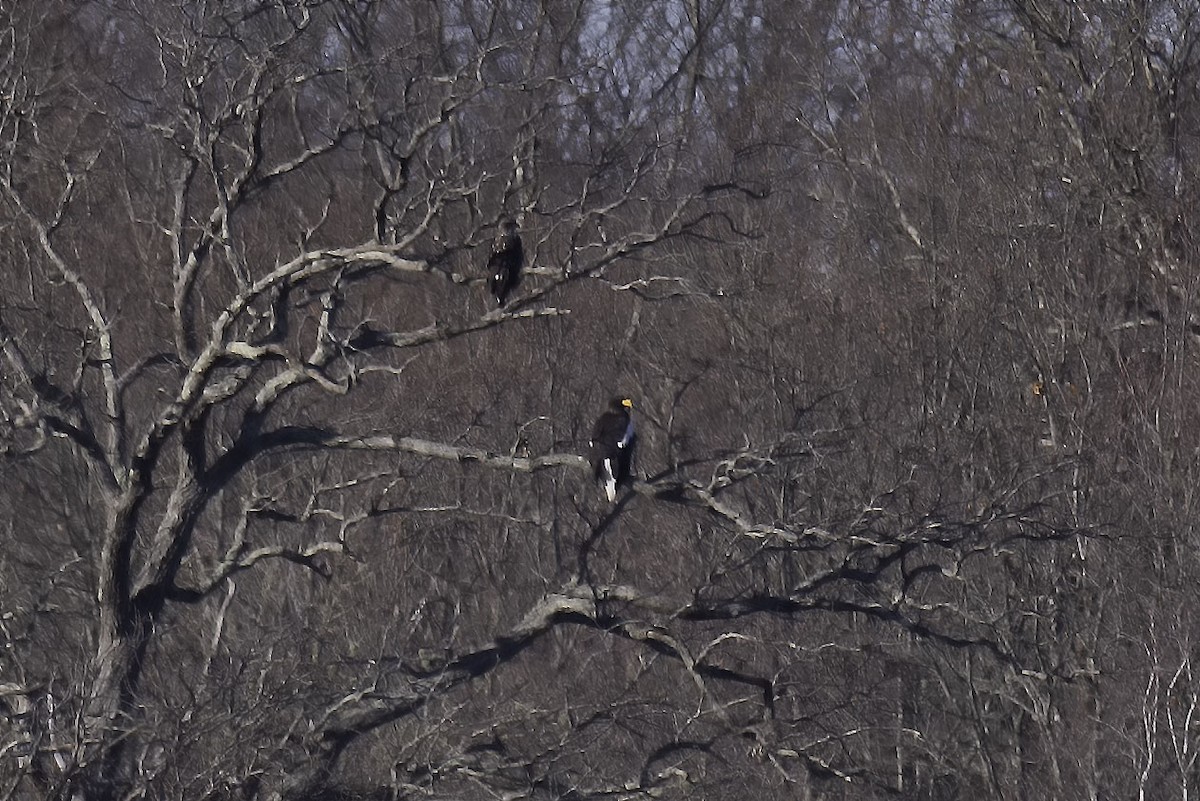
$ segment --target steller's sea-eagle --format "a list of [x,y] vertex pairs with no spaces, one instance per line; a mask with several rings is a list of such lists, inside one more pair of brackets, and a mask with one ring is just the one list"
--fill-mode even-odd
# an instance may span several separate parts
[[631,416],[632,400],[626,397],[617,397],[612,400],[609,409],[599,416],[593,428],[590,445],[595,478],[601,482],[609,502],[615,501],[618,485],[629,477],[632,464],[632,455],[636,437]]
[[511,219],[506,219],[502,224],[493,245],[488,262],[488,286],[491,293],[496,299],[498,307],[503,307],[509,295],[519,284],[524,255],[521,239],[518,233],[517,223]]

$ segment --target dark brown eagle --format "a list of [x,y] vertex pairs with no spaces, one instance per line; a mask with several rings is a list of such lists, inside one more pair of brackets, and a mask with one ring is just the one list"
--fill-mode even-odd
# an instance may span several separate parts
[[524,255],[517,224],[514,220],[507,219],[502,224],[499,232],[493,244],[488,263],[488,289],[496,299],[498,308],[504,306],[509,294],[519,285]]

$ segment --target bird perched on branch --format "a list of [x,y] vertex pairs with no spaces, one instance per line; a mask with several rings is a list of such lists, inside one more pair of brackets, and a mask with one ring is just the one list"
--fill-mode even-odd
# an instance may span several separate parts
[[488,284],[490,292],[495,298],[499,307],[504,306],[508,296],[519,284],[524,256],[522,243],[518,231],[517,223],[511,219],[504,219],[492,247],[488,263]]
[[629,478],[632,462],[632,457],[636,436],[631,416],[632,400],[626,397],[618,397],[613,399],[608,410],[601,414],[594,425],[590,444],[595,478],[602,483],[606,497],[611,502],[615,501],[618,485]]

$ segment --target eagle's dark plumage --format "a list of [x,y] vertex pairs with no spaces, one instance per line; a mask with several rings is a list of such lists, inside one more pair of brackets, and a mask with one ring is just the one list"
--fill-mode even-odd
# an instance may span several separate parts
[[593,428],[591,440],[591,456],[596,480],[602,483],[606,497],[611,502],[615,501],[618,485],[628,479],[631,470],[633,450],[636,438],[630,412],[633,403],[629,398],[617,397],[611,402],[609,410],[600,415]]
[[511,292],[516,288],[520,281],[524,255],[521,239],[518,233],[518,227],[515,221],[509,219],[504,221],[494,242],[488,262],[488,284],[491,294],[495,297],[498,306],[503,306]]

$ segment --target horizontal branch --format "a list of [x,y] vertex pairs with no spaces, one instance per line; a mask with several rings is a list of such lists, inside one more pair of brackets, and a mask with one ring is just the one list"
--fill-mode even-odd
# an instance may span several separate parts
[[418,329],[400,332],[378,331],[366,323],[359,326],[350,336],[345,344],[351,350],[366,351],[377,347],[408,348],[440,341],[446,341],[483,330],[511,320],[568,315],[569,310],[550,307],[537,309],[525,309],[517,311],[494,310],[473,321],[459,325],[452,325],[436,322]]
[[535,457],[522,457],[498,454],[481,448],[454,445],[412,437],[398,437],[385,434],[362,436],[343,436],[308,428],[286,428],[263,434],[265,440],[279,438],[284,444],[309,445],[334,449],[380,451],[395,451],[451,461],[478,463],[486,467],[532,473],[552,468],[563,467],[581,470],[589,470],[588,461],[582,456],[566,453],[552,453]]
[[237,573],[251,568],[261,561],[268,559],[283,559],[310,570],[325,579],[331,578],[331,570],[317,559],[324,553],[345,553],[345,543],[340,541],[321,541],[308,546],[294,547],[279,545],[270,545],[247,548],[244,542],[231,547],[201,587],[172,587],[167,593],[170,600],[191,603],[203,600]]

